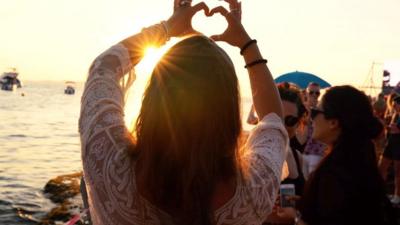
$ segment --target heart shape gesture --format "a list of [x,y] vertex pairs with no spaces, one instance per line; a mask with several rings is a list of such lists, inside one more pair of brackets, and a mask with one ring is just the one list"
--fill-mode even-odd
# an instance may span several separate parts
[[249,36],[241,23],[241,2],[238,2],[238,0],[223,0],[229,4],[229,11],[221,6],[209,10],[208,6],[203,2],[201,2],[191,7],[191,0],[174,0],[174,11],[173,15],[169,18],[167,22],[169,29],[170,35],[173,37],[178,37],[183,36],[188,34],[199,33],[193,29],[192,24],[192,19],[195,14],[203,10],[206,16],[210,17],[217,13],[221,15],[226,19],[228,26],[226,30],[222,33],[218,35],[212,35],[211,38],[215,41],[222,41],[226,42],[232,46],[241,47],[250,40],[251,40]]

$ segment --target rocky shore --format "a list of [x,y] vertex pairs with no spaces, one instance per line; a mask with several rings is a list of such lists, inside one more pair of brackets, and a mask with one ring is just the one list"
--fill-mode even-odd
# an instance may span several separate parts
[[[44,225],[52,225],[63,224],[68,221],[74,216],[82,212],[83,206],[82,200],[80,192],[80,184],[82,176],[82,172],[78,172],[76,173],[59,176],[50,180],[45,186],[44,189],[45,196],[57,205],[37,224]],[[79,221],[75,224],[85,224],[81,221]]]
[[[52,179],[44,186],[44,192],[45,196],[53,202],[56,206],[47,213],[41,220],[38,224],[41,225],[63,225],[73,217],[83,211],[83,206],[82,197],[80,191],[80,184],[82,176],[82,172],[72,173],[73,174],[62,175]],[[393,173],[389,173],[389,182],[386,183],[386,186],[388,193],[392,193],[394,184],[393,181]],[[400,205],[394,205],[396,217],[400,219]],[[90,224],[86,221],[81,220],[76,223],[78,225]]]

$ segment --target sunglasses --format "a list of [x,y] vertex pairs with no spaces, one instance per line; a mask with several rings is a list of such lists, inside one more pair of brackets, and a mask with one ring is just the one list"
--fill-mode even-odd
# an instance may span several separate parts
[[309,95],[314,95],[319,96],[320,94],[320,92],[318,91],[309,91],[309,93],[308,91]]
[[315,119],[315,117],[319,114],[325,114],[325,112],[316,108],[312,108],[310,112],[310,115],[311,119]]
[[294,116],[289,115],[284,118],[285,124],[288,127],[292,127],[296,125],[299,121],[299,117],[296,117]]

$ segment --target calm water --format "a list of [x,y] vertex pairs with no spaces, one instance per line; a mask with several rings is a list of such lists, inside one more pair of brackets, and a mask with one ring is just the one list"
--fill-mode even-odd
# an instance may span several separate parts
[[[64,82],[24,82],[24,87],[13,92],[0,91],[0,215],[0,224],[34,224],[55,206],[42,194],[43,188],[50,179],[60,175],[81,171],[80,150],[80,141],[77,127],[80,107],[80,99],[82,92],[82,85],[77,85],[75,95],[65,95],[63,91],[65,87]],[[128,100],[126,115],[133,115],[137,110],[140,99],[139,94],[132,94]],[[244,107],[243,111],[247,114],[250,103],[249,99],[244,99],[242,103]],[[127,118],[127,122],[129,125],[133,118]]]
[[[80,105],[80,98],[82,89],[78,86],[76,95],[67,95],[63,94],[64,82],[29,82],[22,88],[13,92],[0,91],[0,213],[0,224],[29,224],[41,217],[54,206],[50,201],[43,196],[42,190],[47,181],[59,175],[67,174],[81,170],[80,153],[80,142],[77,127]],[[22,92],[26,96],[21,96]]]

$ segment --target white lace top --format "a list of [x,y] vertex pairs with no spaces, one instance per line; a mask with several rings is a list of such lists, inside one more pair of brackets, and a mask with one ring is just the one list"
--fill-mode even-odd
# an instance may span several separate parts
[[[121,83],[122,77],[132,69],[132,64],[139,62],[135,53],[149,40],[159,43],[165,41],[165,33],[159,24],[146,29],[132,38],[135,44],[126,47],[121,44],[115,45],[95,59],[90,69],[82,98],[79,125],[79,130],[81,135],[83,168],[87,189],[91,216],[93,224],[117,225],[138,224],[173,224],[171,216],[154,206],[140,195],[137,190],[134,167],[135,162],[127,155],[127,146],[132,145],[129,133],[124,123],[124,93],[127,87]],[[245,225],[261,224],[271,211],[278,192],[283,162],[288,143],[288,137],[281,120],[276,114],[266,115],[251,133],[246,144],[245,158],[248,162],[249,166],[248,176],[237,178],[235,195],[214,213],[218,225],[226,224]]]

